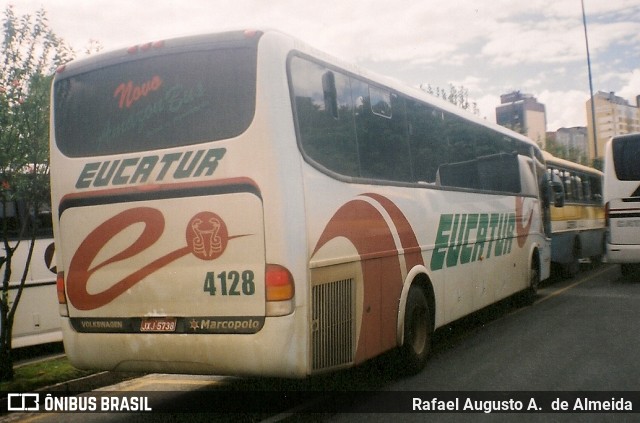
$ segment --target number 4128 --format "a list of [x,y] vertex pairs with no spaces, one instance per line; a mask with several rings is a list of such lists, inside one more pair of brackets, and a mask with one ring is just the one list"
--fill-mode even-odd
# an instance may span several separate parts
[[218,295],[227,296],[254,295],[255,291],[254,271],[246,270],[241,273],[235,270],[233,271],[224,271],[216,274],[216,272],[207,272],[204,282],[203,291],[208,293],[212,296]]

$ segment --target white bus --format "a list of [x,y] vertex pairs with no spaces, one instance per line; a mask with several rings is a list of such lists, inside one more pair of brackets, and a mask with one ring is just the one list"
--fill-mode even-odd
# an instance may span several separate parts
[[[30,265],[24,287],[16,309],[12,330],[12,348],[17,348],[62,341],[62,334],[56,290],[55,250],[51,222],[51,211],[47,208],[40,211],[36,216],[29,212],[21,201],[6,201],[3,206],[0,202],[0,223],[7,228],[8,240],[12,248],[18,247],[12,255],[11,274],[8,290],[8,303],[11,308],[17,296],[28,255],[30,239],[19,239],[24,220],[29,219],[29,224],[37,224],[37,233]],[[4,248],[0,254],[0,275],[4,275],[6,263],[6,252]]]
[[356,365],[389,350],[400,348],[407,371],[421,369],[428,355],[432,330],[518,292],[534,295],[539,282],[549,276],[550,241],[543,229],[549,206],[538,193],[548,187],[542,152],[526,137],[475,118],[416,89],[410,89],[337,61],[280,32],[241,31],[163,41],[72,62],[57,72],[52,95],[51,173],[59,291],[66,353],[75,367],[96,369],[298,377]]
[[605,181],[604,191],[607,226],[606,261],[613,263],[621,263],[622,273],[627,274],[634,270],[640,262],[640,134],[633,134],[614,137],[607,143],[605,151],[604,177]]
[[602,187],[603,173],[596,169],[556,157],[545,151],[544,155],[550,179],[559,183],[563,196],[562,207],[551,206],[552,242],[552,262],[558,266],[565,277],[574,277],[579,270],[580,261],[588,259],[595,263],[599,262],[604,255],[605,235],[605,225]]

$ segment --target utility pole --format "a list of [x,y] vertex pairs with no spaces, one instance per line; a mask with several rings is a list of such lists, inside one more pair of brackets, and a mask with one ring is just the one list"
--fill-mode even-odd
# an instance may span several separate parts
[[593,134],[594,150],[594,161],[598,156],[598,146],[596,126],[596,122],[595,109],[592,79],[591,65],[588,39],[586,17],[584,5],[584,0],[581,0],[583,23],[585,38],[587,57],[588,73],[590,93],[591,104],[592,120]]

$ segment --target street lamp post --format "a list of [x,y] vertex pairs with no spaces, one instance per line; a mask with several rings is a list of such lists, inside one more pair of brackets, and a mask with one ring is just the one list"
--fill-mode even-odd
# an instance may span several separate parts
[[592,120],[593,134],[594,152],[594,161],[598,156],[598,147],[596,125],[595,107],[592,80],[591,65],[588,39],[586,17],[584,5],[584,0],[581,0],[583,23],[585,38],[587,57],[588,72],[590,93],[591,104]]

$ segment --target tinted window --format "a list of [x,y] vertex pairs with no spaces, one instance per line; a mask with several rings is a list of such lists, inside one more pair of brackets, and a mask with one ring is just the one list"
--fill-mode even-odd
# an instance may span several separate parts
[[555,164],[549,165],[548,172],[556,177],[552,180],[562,182],[564,186],[564,194],[566,202],[580,202],[596,204],[600,204],[602,200],[602,178],[598,175],[572,170],[563,169],[555,166]]
[[530,158],[532,147],[481,125],[358,77],[300,57],[293,57],[290,62],[290,75],[300,145],[308,161],[341,175],[395,183],[410,182],[445,187],[501,192],[522,193],[519,154]]
[[434,184],[436,181],[436,175],[441,164],[449,162],[450,148],[447,139],[442,136],[444,130],[445,120],[444,113],[441,111],[428,105],[408,99],[407,103],[408,127],[411,152],[415,180],[419,182]]
[[404,107],[404,100],[394,93],[370,86],[367,82],[352,80],[352,96],[355,102],[357,140],[359,148],[361,171],[361,176],[374,179],[404,182],[412,181],[410,157],[406,128],[406,123]]
[[291,63],[292,82],[295,99],[298,128],[303,151],[317,163],[332,171],[348,176],[359,176],[359,165],[349,78],[344,75],[330,70],[320,65],[294,57]]
[[590,175],[589,178],[590,198],[592,202],[601,203],[603,198],[602,193],[602,177],[593,175]]
[[614,165],[618,180],[633,181],[640,180],[640,136],[635,137],[631,137],[619,139],[614,139],[612,145]]
[[251,48],[227,48],[214,50],[184,52],[151,57],[119,64],[58,80],[55,84],[55,132],[57,145],[64,154],[74,157],[102,155],[167,148],[229,138],[241,134],[249,125],[253,117],[255,104],[256,66],[256,51]]
[[0,202],[0,224],[6,228],[8,237],[13,240],[20,239],[27,239],[31,237],[32,233],[38,238],[49,238],[53,236],[52,229],[52,219],[49,205],[42,205],[36,214],[34,209],[27,206],[23,200],[16,201],[6,201]]

